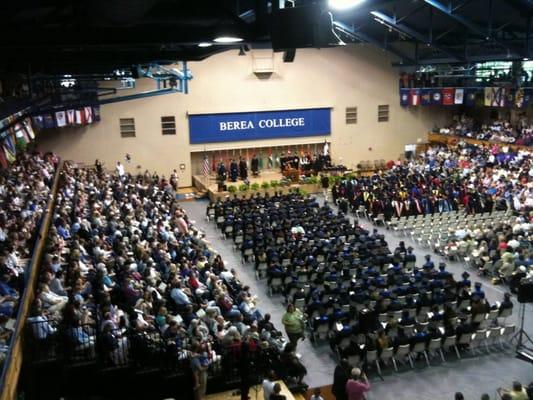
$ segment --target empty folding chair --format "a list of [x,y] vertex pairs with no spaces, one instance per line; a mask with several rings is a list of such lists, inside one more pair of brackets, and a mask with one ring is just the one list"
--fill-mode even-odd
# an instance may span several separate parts
[[270,296],[272,296],[274,292],[281,290],[283,287],[283,282],[281,278],[275,277],[276,278],[272,278],[272,279],[269,286],[269,292]]
[[428,350],[427,351],[430,357],[431,357],[435,354],[441,355],[440,356],[443,362],[445,362],[441,344],[441,339],[439,338],[435,338],[437,339],[431,339],[431,340],[428,346]]
[[256,271],[256,277],[257,279],[261,279],[265,277],[267,272],[267,264],[263,262],[264,263],[259,263],[257,268]]
[[409,354],[409,357],[411,360],[413,356],[417,356],[419,354],[423,354],[427,364],[427,366],[430,366],[428,355],[426,349],[426,343],[424,342],[418,342],[417,344],[416,342],[412,350]]
[[500,339],[500,343],[503,349],[503,347],[506,341],[510,340],[513,335],[514,335],[516,328],[517,327],[513,324],[511,325],[507,325],[502,329]]
[[472,336],[472,339],[470,345],[470,350],[472,354],[476,354],[476,350],[484,343],[487,337],[487,330],[484,329],[476,331]]
[[375,363],[379,375],[381,375],[381,370],[377,354],[377,350],[371,350],[366,352],[366,361],[368,366],[369,366],[373,363]]
[[[462,334],[457,342],[457,345],[460,346],[467,346],[471,343],[473,335],[468,333],[466,334]],[[458,357],[460,358],[459,351],[458,353]]]
[[[388,360],[392,360],[392,361],[394,365],[394,361],[393,357],[394,353],[394,349],[392,347],[388,347],[390,348],[383,349],[378,360],[376,362],[378,366],[380,365],[379,362],[383,362],[384,363],[388,362]],[[378,372],[379,370],[381,375],[381,373],[380,368],[378,368]]]
[[413,363],[410,357],[409,358],[410,347],[407,343],[406,345],[400,345],[397,349],[392,359],[395,370],[396,371],[398,371],[397,364],[396,362],[399,361],[405,364],[404,359],[405,361],[406,357],[410,364],[411,368],[414,368]]
[[[460,355],[459,351],[456,344],[457,344],[457,340],[456,336],[447,336],[444,341],[442,345],[442,349],[445,350],[452,348],[454,349],[458,358],[461,358]],[[444,356],[442,350],[441,353],[442,358],[443,356],[443,361],[445,361]]]

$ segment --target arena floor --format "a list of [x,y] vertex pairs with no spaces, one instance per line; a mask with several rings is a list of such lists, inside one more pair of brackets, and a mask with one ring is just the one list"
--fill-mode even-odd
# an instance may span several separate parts
[[[435,358],[430,368],[423,362],[416,363],[413,370],[407,366],[400,366],[400,370],[397,374],[392,367],[382,367],[383,382],[373,370],[368,375],[373,386],[367,400],[444,400],[453,399],[455,391],[462,391],[466,399],[479,399],[482,393],[487,393],[494,399],[500,398],[495,391],[500,387],[509,387],[515,379],[526,385],[533,380],[533,365],[515,358],[514,349],[505,351],[498,350],[475,356],[466,356],[459,360],[452,354],[446,357],[447,362],[443,363]],[[223,240],[213,223],[205,220],[207,201],[194,201],[181,203],[190,218],[196,221],[196,225],[206,233],[207,238],[220,253],[229,267],[235,267],[241,280],[250,286],[251,291],[259,296],[259,306],[264,313],[270,313],[278,327],[282,328],[281,320],[284,310],[281,296],[268,297],[265,282],[256,280],[252,264],[242,265],[238,254],[233,251],[231,241]],[[328,344],[315,347],[307,339],[298,345],[298,352],[302,354],[302,361],[309,371],[305,381],[312,387],[320,387],[331,384],[336,363]],[[491,304],[502,299],[505,287],[493,285],[488,279],[472,276],[472,281],[481,280],[487,297]],[[384,234],[391,250],[404,238],[380,227],[379,231]],[[533,335],[533,304],[526,305],[525,328],[529,335]],[[405,237],[406,245],[413,246],[418,262],[429,252]],[[447,262],[447,269],[457,277],[466,269],[460,262]],[[518,325],[518,308],[516,302],[513,314],[507,321]],[[371,222],[362,219],[360,223],[367,229],[372,229]],[[441,258],[433,253],[432,257],[437,263]],[[323,201],[320,194],[318,200]]]

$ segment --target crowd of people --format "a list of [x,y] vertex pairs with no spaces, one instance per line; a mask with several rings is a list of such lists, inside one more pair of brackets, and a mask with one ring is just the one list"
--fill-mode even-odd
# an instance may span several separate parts
[[333,186],[331,190],[333,201],[337,203],[342,199],[346,200],[345,209],[349,206],[355,211],[362,205],[374,218],[381,213],[387,221],[394,217],[429,214],[463,209],[468,213],[480,213],[494,210],[510,210],[526,214],[533,210],[533,183],[532,153],[527,151],[505,152],[497,146],[490,148],[462,143],[451,147],[438,146],[430,148],[414,159],[390,164],[388,170],[375,172],[372,176],[357,178],[353,176],[342,179]]
[[[267,367],[275,368],[280,377],[290,376],[290,363],[295,357],[290,345],[286,344],[267,314],[263,315],[258,305],[258,300],[239,279],[235,271],[228,267],[176,201],[171,184],[148,175],[109,174],[101,169],[82,169],[67,163],[61,174],[61,183],[43,262],[40,269],[38,289],[28,325],[37,349],[43,349],[47,355],[65,353],[72,359],[99,357],[107,365],[135,364],[141,366],[164,362],[170,368],[179,369],[188,363],[194,378],[195,395],[198,400],[205,395],[207,375],[221,370],[229,380],[232,370],[246,383],[245,377]],[[48,349],[56,345],[55,353]]]
[[[241,251],[244,259],[252,248],[256,269],[264,266],[269,284],[282,292],[289,303],[298,303],[308,317],[311,331],[324,332],[333,349],[345,357],[359,355],[363,361],[367,352],[410,344],[412,348],[416,343],[438,338],[455,337],[474,332],[483,322],[491,310],[500,311],[513,307],[507,296],[501,304],[488,304],[481,283],[472,284],[468,272],[457,278],[447,271],[444,263],[435,264],[428,254],[420,268],[416,266],[416,255],[403,242],[391,252],[384,237],[375,230],[370,232],[351,222],[343,213],[336,214],[327,204],[320,206],[314,198],[294,193],[283,195],[259,196],[248,199],[228,199],[213,204],[218,223],[223,231],[230,225],[234,240],[242,243]],[[292,342],[297,342],[301,330],[287,332]],[[340,350],[337,346],[347,338],[351,339]],[[473,324],[476,314],[482,315],[483,319]],[[293,306],[289,305],[288,311],[293,312]],[[297,334],[293,340],[290,334]]]
[[24,288],[26,268],[31,257],[44,212],[46,210],[58,160],[53,154],[42,155],[37,152],[19,153],[15,162],[11,164],[9,169],[0,169],[0,202],[1,206],[0,215],[0,367],[6,356],[13,331],[12,330],[18,307]]
[[523,146],[533,146],[533,126],[528,121],[527,117],[523,116],[515,123],[511,123],[511,121],[502,119],[497,119],[489,123],[481,123],[474,119],[465,115],[455,116],[452,123],[438,130],[440,134],[465,137],[474,139],[506,144],[513,144]]

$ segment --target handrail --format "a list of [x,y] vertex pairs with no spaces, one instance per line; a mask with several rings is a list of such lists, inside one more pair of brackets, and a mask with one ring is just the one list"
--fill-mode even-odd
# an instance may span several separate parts
[[33,247],[32,257],[25,274],[25,286],[19,307],[14,330],[8,352],[0,379],[0,400],[14,400],[16,397],[16,391],[21,368],[23,355],[22,346],[23,331],[29,311],[34,298],[38,269],[47,239],[49,229],[54,209],[60,174],[64,163],[60,161],[56,169],[53,183],[50,191],[48,204],[41,219],[41,223],[38,235]]
[[493,145],[506,146],[510,148],[514,151],[519,150],[526,150],[533,151],[533,146],[517,145],[512,143],[508,143],[485,140],[476,139],[458,135],[451,135],[432,133],[430,132],[428,135],[429,142],[435,142],[448,144],[452,141],[458,142],[459,141],[463,141],[470,144],[481,145]]

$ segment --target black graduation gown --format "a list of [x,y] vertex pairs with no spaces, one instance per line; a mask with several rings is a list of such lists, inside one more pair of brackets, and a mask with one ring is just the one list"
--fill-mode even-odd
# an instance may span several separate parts
[[241,179],[243,180],[247,179],[248,174],[247,167],[248,169],[246,161],[242,160],[241,160],[239,164],[239,174]]

